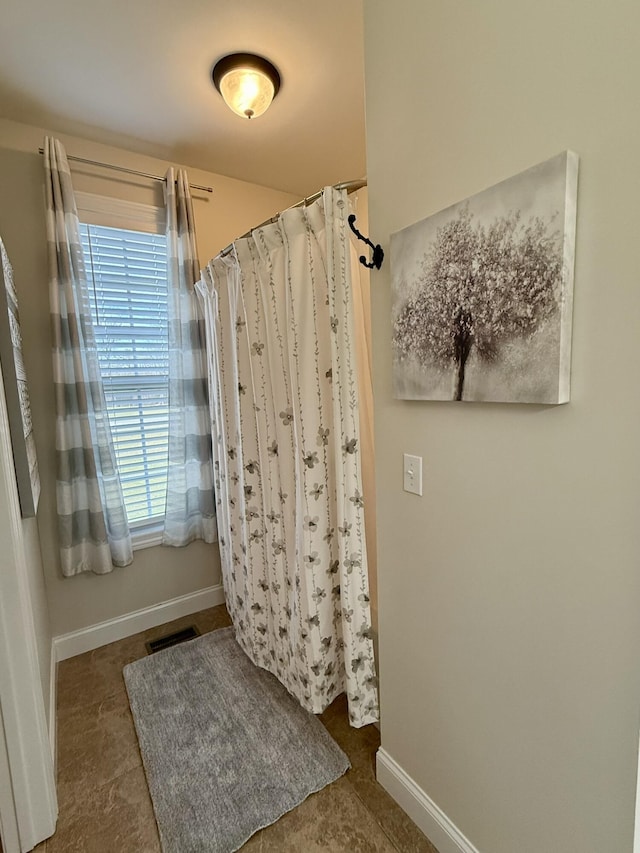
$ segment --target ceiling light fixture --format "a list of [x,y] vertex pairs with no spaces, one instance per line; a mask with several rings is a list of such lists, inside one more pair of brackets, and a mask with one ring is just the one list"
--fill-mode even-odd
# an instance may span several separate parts
[[267,110],[280,88],[280,74],[273,64],[264,58],[253,54],[243,53],[235,53],[223,57],[217,61],[212,71],[214,85],[228,106],[237,114],[244,118],[250,119],[260,116]]

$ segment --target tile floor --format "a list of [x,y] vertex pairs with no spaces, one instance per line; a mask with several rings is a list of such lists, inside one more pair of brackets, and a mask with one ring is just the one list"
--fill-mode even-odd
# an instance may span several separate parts
[[[60,663],[58,670],[58,793],[60,812],[56,834],[36,848],[37,853],[160,853],[161,848],[122,675],[124,665],[146,655],[145,642],[194,623],[202,633],[231,624],[226,610],[222,605],[164,625]],[[349,728],[344,697],[340,697],[321,717],[322,722],[349,757],[352,767],[344,777],[315,794],[271,826],[255,834],[241,850],[251,853],[317,853],[321,851],[359,853],[438,853],[427,839],[375,780],[374,763],[380,735],[373,725],[358,730]]]

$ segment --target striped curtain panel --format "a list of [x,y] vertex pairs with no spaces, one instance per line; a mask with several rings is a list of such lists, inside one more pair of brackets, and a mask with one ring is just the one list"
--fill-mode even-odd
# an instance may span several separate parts
[[170,168],[166,175],[166,215],[169,300],[169,444],[166,512],[162,544],[181,547],[198,538],[210,543],[216,541],[217,534],[213,488],[213,475],[204,320],[199,314],[194,287],[200,276],[196,247],[194,217],[187,172]]
[[63,146],[58,140],[46,137],[44,145],[46,217],[56,416],[57,483],[56,490],[62,572],[66,577],[88,571],[100,574],[110,572],[114,567],[131,564],[133,557],[130,536],[108,419],[89,305],[89,295],[80,239],[78,218],[68,162]]

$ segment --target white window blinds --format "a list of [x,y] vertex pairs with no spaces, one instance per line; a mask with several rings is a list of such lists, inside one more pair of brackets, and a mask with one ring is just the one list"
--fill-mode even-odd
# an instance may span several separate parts
[[166,237],[161,234],[82,224],[81,231],[99,359],[110,422],[129,523],[134,527],[160,520],[164,516],[167,476],[168,434],[168,360],[167,265]]

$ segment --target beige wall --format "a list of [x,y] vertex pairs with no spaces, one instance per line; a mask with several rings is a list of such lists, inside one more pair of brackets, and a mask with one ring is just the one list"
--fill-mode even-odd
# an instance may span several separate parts
[[[570,147],[580,155],[571,404],[559,407],[403,402],[391,398],[390,263],[372,281],[377,463],[382,745],[483,853],[631,853],[640,702],[640,480],[638,362],[640,318],[638,189],[640,185],[640,51],[640,7],[636,2],[586,3],[575,0],[455,2],[444,0],[366,0],[365,15],[368,161],[371,232],[388,250],[389,234]],[[402,452],[424,456],[424,498],[402,492]]]
[[[218,548],[197,541],[183,550],[157,547],[135,552],[133,565],[105,576],[85,575],[65,579],[60,574],[57,550],[55,507],[55,473],[53,411],[47,278],[43,204],[43,164],[37,149],[42,145],[44,130],[0,119],[0,231],[14,267],[19,299],[27,369],[31,393],[35,434],[43,486],[38,521],[52,631],[56,635],[79,629],[221,582]],[[299,199],[290,195],[199,170],[189,169],[191,182],[215,187],[213,195],[194,191],[194,204],[200,259],[203,264],[238,235]],[[150,204],[162,204],[161,185],[91,167],[73,169],[75,189]],[[161,175],[169,164],[162,161],[60,134],[68,153]]]

